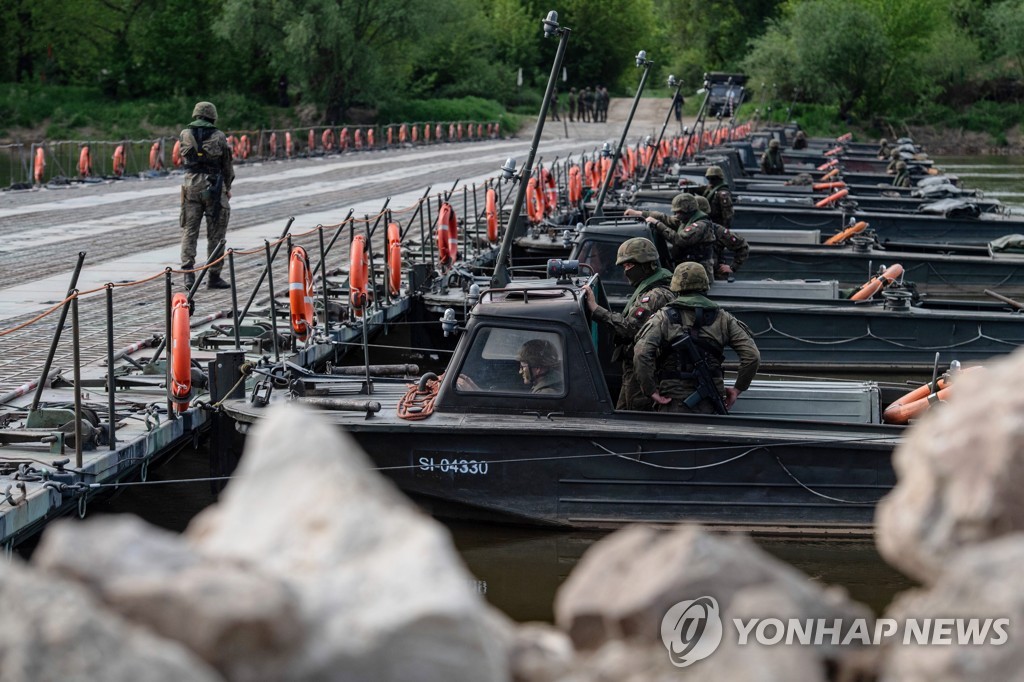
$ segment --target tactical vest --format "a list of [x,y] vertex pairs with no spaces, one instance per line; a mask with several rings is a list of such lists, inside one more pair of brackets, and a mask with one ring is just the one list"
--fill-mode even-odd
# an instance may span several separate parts
[[209,126],[195,127],[189,126],[196,144],[183,155],[183,164],[186,172],[212,175],[221,173],[221,157],[210,157],[206,152],[203,145],[217,129]]
[[671,244],[669,249],[672,260],[676,264],[688,261],[699,262],[706,267],[710,265],[713,272],[716,256],[714,249],[715,235],[710,223],[707,219],[701,219],[692,224],[700,225],[702,232],[699,242],[686,245]]
[[[699,330],[703,327],[714,323],[719,311],[718,307],[709,309],[697,307],[693,309],[695,314],[695,319],[692,327],[683,327],[683,334],[688,335],[699,353],[712,369],[715,376],[723,376],[721,367],[724,361],[724,353],[705,340],[699,338]],[[683,380],[696,378],[694,374],[694,362],[688,354],[676,349],[671,353],[664,355],[663,368],[658,371],[657,376],[659,380],[672,379]],[[678,308],[670,305],[665,309],[665,313],[671,323],[682,327],[682,317]],[[670,358],[676,362],[668,362]]]

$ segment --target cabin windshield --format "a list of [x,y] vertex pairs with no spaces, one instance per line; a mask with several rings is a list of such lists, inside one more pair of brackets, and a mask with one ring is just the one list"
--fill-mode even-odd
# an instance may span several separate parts
[[604,284],[628,285],[623,268],[616,266],[615,262],[619,243],[588,240],[581,245],[578,255],[579,261],[588,265],[592,268],[594,273],[598,274]]
[[561,398],[566,395],[565,366],[565,342],[560,334],[545,331],[496,327],[481,327],[476,334],[459,370],[455,386],[456,393],[478,394],[483,393],[531,394],[540,398]]

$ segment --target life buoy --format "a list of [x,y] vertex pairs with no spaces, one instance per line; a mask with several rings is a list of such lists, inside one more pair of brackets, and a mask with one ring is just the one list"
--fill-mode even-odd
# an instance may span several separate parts
[[543,220],[544,214],[544,202],[542,193],[537,178],[531,177],[528,182],[526,192],[526,207],[529,220],[533,223],[539,223]]
[[92,173],[91,156],[89,145],[83,145],[80,152],[78,167],[79,176],[84,178],[90,176]]
[[313,129],[308,130],[307,143],[307,156],[312,156],[315,151],[315,135]]
[[149,166],[151,171],[159,171],[163,169],[163,161],[161,157],[162,145],[160,141],[156,141],[151,146],[149,157]]
[[123,176],[125,169],[125,152],[123,144],[119,144],[115,149],[113,155],[113,172],[114,176],[119,177]]
[[[951,396],[952,378],[946,374],[937,379],[934,383],[930,382],[922,385],[890,404],[883,412],[883,422],[891,424],[908,424],[910,420],[916,418],[926,411],[935,403],[946,400]],[[964,372],[979,369],[979,367],[970,367],[963,370]]]
[[408,140],[409,133],[407,124],[404,123],[400,125],[399,130],[398,138],[400,144],[404,145]]
[[190,321],[188,298],[184,293],[178,292],[173,295],[172,300],[171,323],[171,336],[169,345],[171,389],[171,397],[176,411],[182,412],[187,409],[191,391]]
[[277,152],[277,137],[276,133],[271,133],[269,139],[270,157],[276,158]]
[[347,128],[343,128],[339,135],[338,143],[339,147],[339,151],[346,151],[350,143],[350,136],[349,132]]
[[867,300],[880,290],[889,286],[903,275],[904,271],[902,264],[893,264],[886,269],[883,273],[875,276],[859,288],[849,299],[856,301]]
[[569,170],[569,179],[568,188],[569,200],[571,204],[576,205],[582,198],[583,183],[582,182],[582,172],[578,165],[573,165]]
[[832,168],[838,165],[838,159],[833,158],[817,167],[817,171],[824,171],[827,169]]
[[605,179],[609,177],[609,172],[612,167],[612,158],[601,158],[599,179],[597,184],[598,188],[604,185]]
[[363,146],[363,133],[361,129],[356,129],[353,136],[354,142],[354,149],[361,150]]
[[225,137],[233,159],[237,159],[240,158],[241,152],[240,145],[237,138],[233,135],[229,135]]
[[843,146],[838,146],[824,152],[823,155],[826,156],[835,156],[843,151]]
[[285,152],[286,158],[290,159],[293,154],[294,148],[292,135],[290,131],[285,131]]
[[435,127],[434,134],[435,139],[438,143],[443,141],[443,130],[442,126],[439,122]]
[[373,148],[375,145],[375,132],[372,128],[367,131],[366,135],[367,145],[369,148]]
[[181,144],[180,140],[176,140],[174,145],[172,149],[172,163],[175,168],[180,168],[182,164],[181,149]]
[[558,191],[554,175],[546,169],[541,169],[541,178],[543,186],[544,201],[546,214],[550,215],[554,213],[557,207],[558,199]]
[[845,197],[849,194],[849,190],[844,188],[827,197],[816,202],[815,206],[818,208],[824,208]]
[[307,253],[302,247],[296,246],[292,251],[289,264],[289,296],[291,328],[297,339],[304,342],[312,333],[315,325],[313,280],[309,265]]
[[456,260],[458,255],[458,226],[457,215],[452,205],[445,201],[441,206],[438,214],[437,229],[437,237],[439,260],[442,266],[448,266]]
[[388,126],[386,130],[386,146],[390,148],[393,144],[393,138],[394,136],[392,127]]
[[850,237],[863,231],[867,228],[868,223],[864,221],[858,221],[858,222],[826,240],[823,245],[835,245],[843,243]]
[[812,185],[812,189],[815,191],[838,190],[846,187],[846,183],[842,181],[836,181],[834,182],[820,182]]
[[477,125],[477,138],[483,138],[484,134],[484,128],[482,123],[478,124]]
[[401,248],[401,227],[396,223],[389,223],[387,230],[388,256],[388,281],[390,289],[391,295],[397,295],[400,291],[402,267]]
[[44,147],[40,145],[35,148],[33,167],[33,177],[36,184],[42,184],[44,176],[46,163]]
[[361,317],[368,302],[367,288],[368,274],[368,259],[365,235],[360,234],[354,236],[350,249],[350,270],[349,274],[350,284],[350,303],[356,317]]
[[449,124],[448,129],[448,142],[456,140],[456,127],[454,122]]
[[414,144],[418,141],[418,126],[414,124],[411,127],[411,139]]
[[852,133],[848,132],[836,138],[836,141],[842,144],[851,140],[852,140]]
[[838,175],[839,169],[833,168],[826,173],[820,180],[821,183],[827,182]]
[[485,210],[488,241],[494,244],[498,239],[498,224],[497,201],[497,193],[493,188],[489,188],[486,193]]
[[240,138],[240,145],[241,155],[243,159],[247,159],[251,153],[251,140],[247,134],[243,134]]

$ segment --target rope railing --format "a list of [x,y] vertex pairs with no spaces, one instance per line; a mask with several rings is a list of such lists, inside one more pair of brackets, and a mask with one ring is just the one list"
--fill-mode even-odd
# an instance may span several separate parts
[[[467,142],[499,138],[501,131],[499,121],[432,121],[377,125],[318,126],[225,131],[236,163],[336,155],[359,151],[383,150],[432,144]],[[164,174],[181,166],[177,135],[138,139],[106,140],[59,140],[0,144],[0,154],[6,155],[8,174],[8,186],[13,189],[24,189],[51,184],[64,185],[74,182],[94,182],[131,176]]]

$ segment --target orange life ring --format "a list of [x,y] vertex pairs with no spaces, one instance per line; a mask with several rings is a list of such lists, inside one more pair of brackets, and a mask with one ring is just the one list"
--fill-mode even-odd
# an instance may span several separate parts
[[439,122],[435,127],[434,133],[435,133],[434,137],[437,142],[443,142],[443,130],[442,126]]
[[826,173],[820,180],[821,183],[827,182],[838,175],[840,171],[836,168],[833,168]]
[[[933,383],[926,383],[903,396],[888,406],[883,413],[883,422],[891,424],[908,424],[910,420],[916,418],[929,409],[934,403],[947,400],[951,394],[951,378],[947,375],[942,375]],[[968,371],[979,369],[979,367],[972,367],[961,370]]]
[[815,207],[820,208],[824,208],[845,197],[849,194],[849,190],[844,188],[827,197],[816,202]]
[[315,135],[313,129],[309,129],[307,137],[307,157],[312,155],[315,150]]
[[321,143],[325,153],[332,151],[335,145],[335,136],[332,129],[328,128],[323,131],[321,135]]
[[415,144],[418,140],[418,125],[413,124],[411,128],[411,141]]
[[449,124],[448,131],[448,141],[454,141],[456,138],[456,127],[454,122]]
[[277,151],[277,137],[276,132],[270,134],[269,139],[269,144],[270,152],[269,156],[276,159]]
[[824,152],[823,155],[826,156],[835,156],[843,151],[843,146],[838,146]]
[[161,158],[162,145],[160,141],[152,143],[149,155],[149,165],[151,170],[158,171],[163,169],[163,162]]
[[291,252],[289,267],[289,296],[291,328],[298,340],[305,341],[311,334],[315,325],[313,297],[313,281],[306,252],[301,246],[296,246]]
[[582,172],[578,165],[573,165],[569,170],[569,179],[568,188],[569,200],[571,204],[576,205],[582,198],[583,191],[582,176]]
[[247,159],[251,153],[251,140],[247,134],[243,134],[240,139],[241,150],[242,158]]
[[171,324],[171,336],[169,345],[171,389],[171,397],[176,411],[181,412],[187,410],[191,389],[190,317],[188,300],[186,294],[180,292],[173,294],[172,301]]
[[825,171],[826,169],[831,168],[838,166],[838,160],[834,158],[816,167],[818,171]]
[[458,224],[457,215],[452,205],[445,201],[439,209],[437,225],[437,236],[439,260],[443,267],[449,265],[458,258]]
[[811,188],[815,191],[836,190],[844,188],[847,186],[845,182],[841,181],[836,181],[832,182],[822,182],[813,184]]
[[388,256],[388,281],[392,295],[397,295],[400,291],[402,269],[401,246],[401,227],[396,223],[389,223],[387,230]]
[[372,128],[367,130],[366,134],[367,146],[371,148],[375,146],[375,132]]
[[544,203],[547,216],[553,214],[557,208],[558,198],[558,191],[554,175],[546,169],[541,169],[541,180],[543,185]]
[[342,129],[338,139],[339,151],[344,151],[348,148],[350,141],[350,135],[347,127]]
[[117,177],[123,176],[125,169],[125,155],[124,144],[119,144],[115,149],[113,155],[113,174]]
[[835,245],[843,243],[850,237],[863,231],[867,228],[868,223],[864,221],[858,221],[858,222],[826,240],[823,245]]
[[887,287],[900,278],[904,272],[903,266],[897,263],[890,266],[881,274],[874,277],[863,285],[849,299],[856,301],[866,300],[882,289]]
[[487,230],[487,234],[489,242],[493,243],[498,240],[498,226],[497,195],[496,190],[489,188],[486,193],[485,211]]
[[837,137],[836,141],[840,143],[844,143],[852,140],[852,133],[848,132]]
[[407,142],[409,133],[407,124],[404,123],[400,125],[398,139],[399,137],[399,143],[404,145]]
[[544,202],[542,193],[540,189],[539,182],[536,177],[531,177],[528,182],[526,192],[526,207],[529,220],[533,223],[539,223],[543,220],[544,214]]
[[175,168],[180,168],[182,164],[181,149],[181,144],[180,140],[176,140],[172,150],[172,163]]
[[293,144],[292,135],[290,131],[285,131],[285,152],[286,158],[291,158],[293,153]]
[[44,147],[41,145],[37,146],[34,154],[33,171],[33,176],[36,184],[42,184],[46,165]]
[[90,149],[88,145],[83,145],[80,152],[78,167],[79,176],[84,178],[90,176],[92,172],[91,157]]
[[423,133],[424,137],[424,143],[426,144],[430,142],[431,138],[431,127],[429,124],[425,124]]
[[356,129],[353,136],[354,142],[354,149],[361,150],[363,146],[363,133],[361,129]]
[[350,303],[356,316],[361,317],[368,302],[367,286],[368,276],[368,258],[365,235],[360,234],[354,236],[350,249],[350,270],[349,274],[350,284]]

